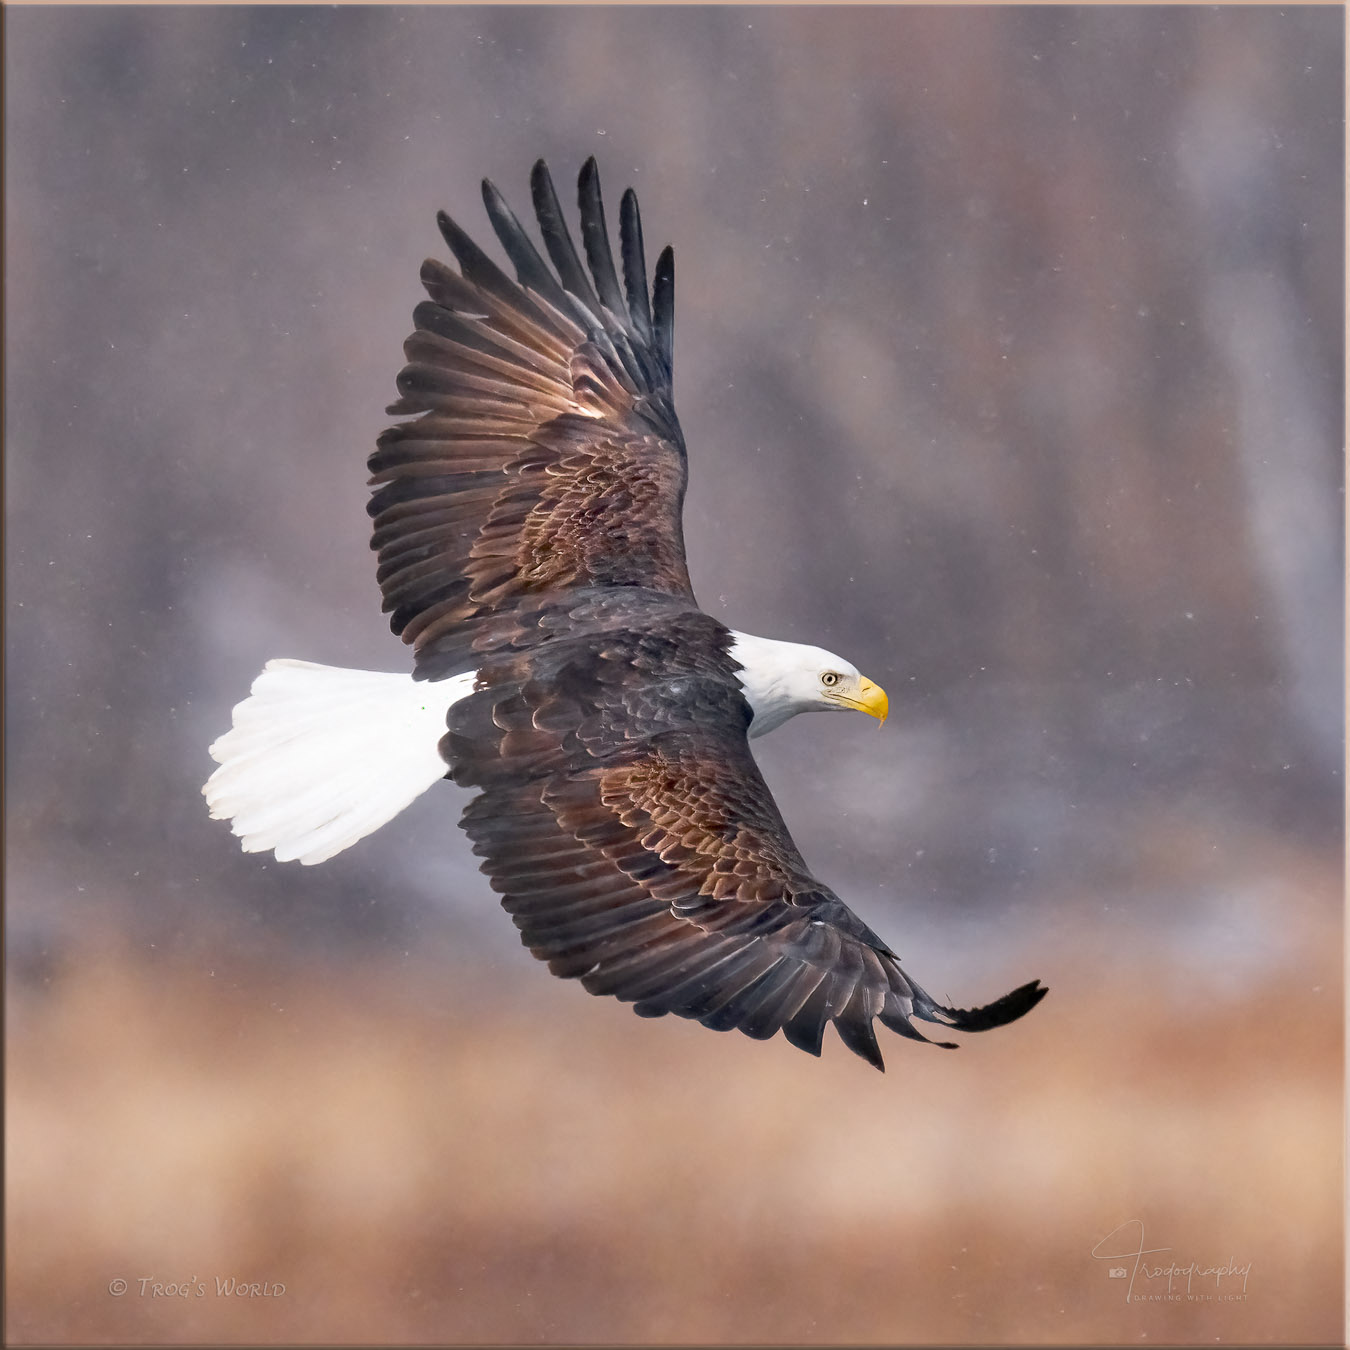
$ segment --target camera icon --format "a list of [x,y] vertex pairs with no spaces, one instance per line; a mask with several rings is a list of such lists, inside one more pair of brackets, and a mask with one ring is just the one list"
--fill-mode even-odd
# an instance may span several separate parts
[[1107,1272],[1109,1278],[1126,1278],[1128,1273],[1125,1267],[1118,1266],[1109,1268]]

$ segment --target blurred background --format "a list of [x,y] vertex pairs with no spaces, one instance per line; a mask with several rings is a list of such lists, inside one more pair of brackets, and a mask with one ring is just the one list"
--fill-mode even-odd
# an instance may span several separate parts
[[[1340,8],[182,8],[6,9],[7,1337],[10,1342],[1338,1342],[1341,1338],[1343,14]],[[700,602],[734,627],[839,650],[890,691],[892,720],[798,718],[755,748],[807,862],[886,937],[930,991],[968,1007],[1037,976],[1053,991],[1026,1021],[945,1053],[890,1038],[883,1078],[828,1037],[823,1060],[591,998],[531,960],[455,825],[466,796],[446,783],[354,850],[314,869],[246,856],[201,802],[210,743],[271,656],[399,671],[409,663],[378,610],[363,468],[385,416],[440,206],[488,242],[478,180],[488,174],[524,214],[533,159],[548,157],[562,192],[594,153],[615,219],[623,187],[639,189],[649,252],[677,248],[676,396],[692,462],[685,535]]]

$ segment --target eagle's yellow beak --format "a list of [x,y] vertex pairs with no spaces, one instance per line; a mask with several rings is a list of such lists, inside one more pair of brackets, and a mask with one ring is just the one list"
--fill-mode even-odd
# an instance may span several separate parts
[[854,708],[867,713],[878,719],[879,723],[884,725],[889,708],[887,695],[881,687],[866,677],[860,677],[857,698],[841,693],[832,695],[836,701],[850,708]]

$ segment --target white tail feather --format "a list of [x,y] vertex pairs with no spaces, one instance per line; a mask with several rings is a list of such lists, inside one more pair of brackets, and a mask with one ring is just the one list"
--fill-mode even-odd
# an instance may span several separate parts
[[386,823],[445,775],[447,767],[438,750],[450,705],[473,690],[473,672],[440,682],[417,682],[409,675],[359,671],[284,659],[269,661],[252,685],[250,697],[233,708],[233,727],[209,747],[219,766],[203,788],[212,819],[228,819],[247,852],[274,850],[278,860],[314,864],[331,857]]

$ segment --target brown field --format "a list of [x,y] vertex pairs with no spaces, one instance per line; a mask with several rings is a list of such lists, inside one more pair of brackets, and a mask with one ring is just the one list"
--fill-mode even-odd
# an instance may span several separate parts
[[[216,970],[110,950],[73,961],[46,987],[12,990],[8,1065],[8,1342],[649,1342],[1338,1343],[1341,1335],[1340,953],[1331,931],[1297,933],[1297,964],[1226,997],[1198,1001],[1184,966],[1121,968],[1103,981],[1066,945],[1039,968],[1053,994],[1025,1023],[944,1054],[890,1039],[885,1077],[853,1059],[831,1038],[819,1064],[779,1042],[763,1046],[672,1020],[648,1023],[525,965],[496,976],[378,961],[300,970],[254,961]],[[1251,1265],[1245,1275],[1174,1277],[1175,1300],[1127,1301],[1128,1285],[1089,1253],[1113,1229],[1134,1220],[1176,1266]],[[217,1292],[217,1277],[286,1288],[248,1299]],[[1167,1280],[1138,1273],[1134,1294],[1165,1294]],[[153,1287],[190,1281],[189,1297],[156,1296]]]

